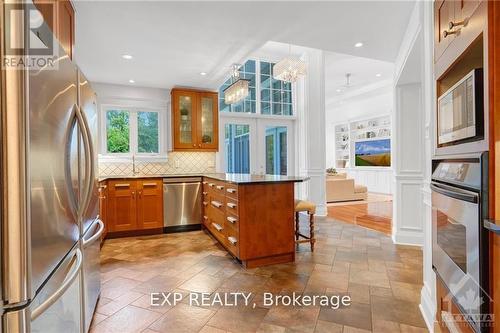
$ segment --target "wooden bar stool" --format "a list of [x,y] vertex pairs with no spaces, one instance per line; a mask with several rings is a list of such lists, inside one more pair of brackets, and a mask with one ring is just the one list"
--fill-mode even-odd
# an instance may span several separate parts
[[[315,204],[311,202],[303,200],[299,200],[295,199],[295,229],[296,243],[309,242],[311,247],[311,252],[315,251],[314,250],[315,237],[314,236],[314,216],[316,209]],[[306,236],[300,233],[299,226],[299,213],[304,211],[308,213],[309,219],[309,223],[310,229],[309,236]],[[298,239],[303,238],[305,239]]]

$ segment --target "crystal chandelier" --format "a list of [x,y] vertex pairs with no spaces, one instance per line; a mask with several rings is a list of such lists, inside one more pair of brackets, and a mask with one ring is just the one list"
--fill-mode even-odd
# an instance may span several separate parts
[[304,61],[297,57],[291,56],[291,45],[289,45],[289,56],[283,59],[274,65],[273,70],[273,75],[274,79],[292,83],[297,81],[300,76],[306,75],[307,71],[306,64]]
[[239,76],[239,71],[240,65],[234,64],[232,70],[232,77],[234,82],[227,88],[223,91],[224,93],[224,100],[225,104],[234,104],[239,102],[249,95],[249,84],[250,80],[242,79]]

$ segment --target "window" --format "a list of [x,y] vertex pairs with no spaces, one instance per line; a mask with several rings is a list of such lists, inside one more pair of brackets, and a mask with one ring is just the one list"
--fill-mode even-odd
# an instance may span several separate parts
[[249,95],[242,101],[238,103],[230,105],[224,103],[224,90],[230,86],[233,82],[233,77],[229,78],[219,89],[219,110],[222,112],[237,112],[256,113],[256,75],[257,77],[256,68],[256,60],[249,60],[239,68],[240,78],[250,80],[249,87]]
[[250,169],[250,153],[249,149],[250,141],[250,130],[249,125],[243,124],[227,124],[224,126],[225,130],[225,145],[226,167],[226,171],[229,173],[249,173]]
[[292,115],[292,92],[291,83],[277,80],[272,77],[272,71],[275,64],[272,63],[260,61],[260,90],[261,112],[262,114],[285,115]]
[[160,132],[159,112],[155,111],[148,111],[126,108],[104,108],[105,128],[106,137],[105,150],[107,154],[141,154],[148,155],[160,153]]
[[130,135],[129,112],[121,110],[108,110],[106,113],[107,139],[107,153],[126,153],[130,152]]
[[232,84],[234,79],[230,78],[219,88],[219,111],[224,112],[258,113],[270,115],[281,115],[288,116],[293,115],[292,90],[292,84],[272,78],[272,71],[274,64],[270,62],[252,60],[248,60],[239,70],[241,78],[250,80],[249,87],[249,95],[243,101],[230,105],[224,103],[224,90]]

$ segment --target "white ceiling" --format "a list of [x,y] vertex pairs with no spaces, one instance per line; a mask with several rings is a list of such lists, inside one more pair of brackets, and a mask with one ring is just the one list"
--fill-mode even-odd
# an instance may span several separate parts
[[[92,81],[125,84],[133,78],[138,86],[169,88],[175,86],[189,86],[215,89],[222,78],[228,75],[230,64],[240,62],[269,41],[276,41],[387,61],[394,61],[413,6],[415,1],[303,1],[273,2],[253,1],[220,2],[202,1],[195,2],[111,1],[76,1],[76,39],[75,58],[87,77]],[[121,58],[121,54],[130,54],[135,57],[129,62]],[[364,43],[363,47],[354,49],[353,44],[360,41]],[[199,72],[208,72],[207,76],[200,76]]]
[[[362,95],[372,94],[384,87],[393,85],[394,69],[394,64],[390,62],[336,53],[327,52],[325,58],[325,106],[328,109],[338,103],[354,98],[358,98]],[[349,87],[346,87],[346,74],[351,73]]]

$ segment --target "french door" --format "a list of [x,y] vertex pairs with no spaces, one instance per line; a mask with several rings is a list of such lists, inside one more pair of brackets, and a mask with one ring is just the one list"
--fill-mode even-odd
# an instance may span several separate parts
[[247,173],[277,175],[292,175],[295,162],[293,146],[294,135],[293,130],[294,121],[285,119],[276,119],[260,117],[247,117],[239,116],[225,116],[221,117],[220,143],[218,161],[219,171],[231,173]]

